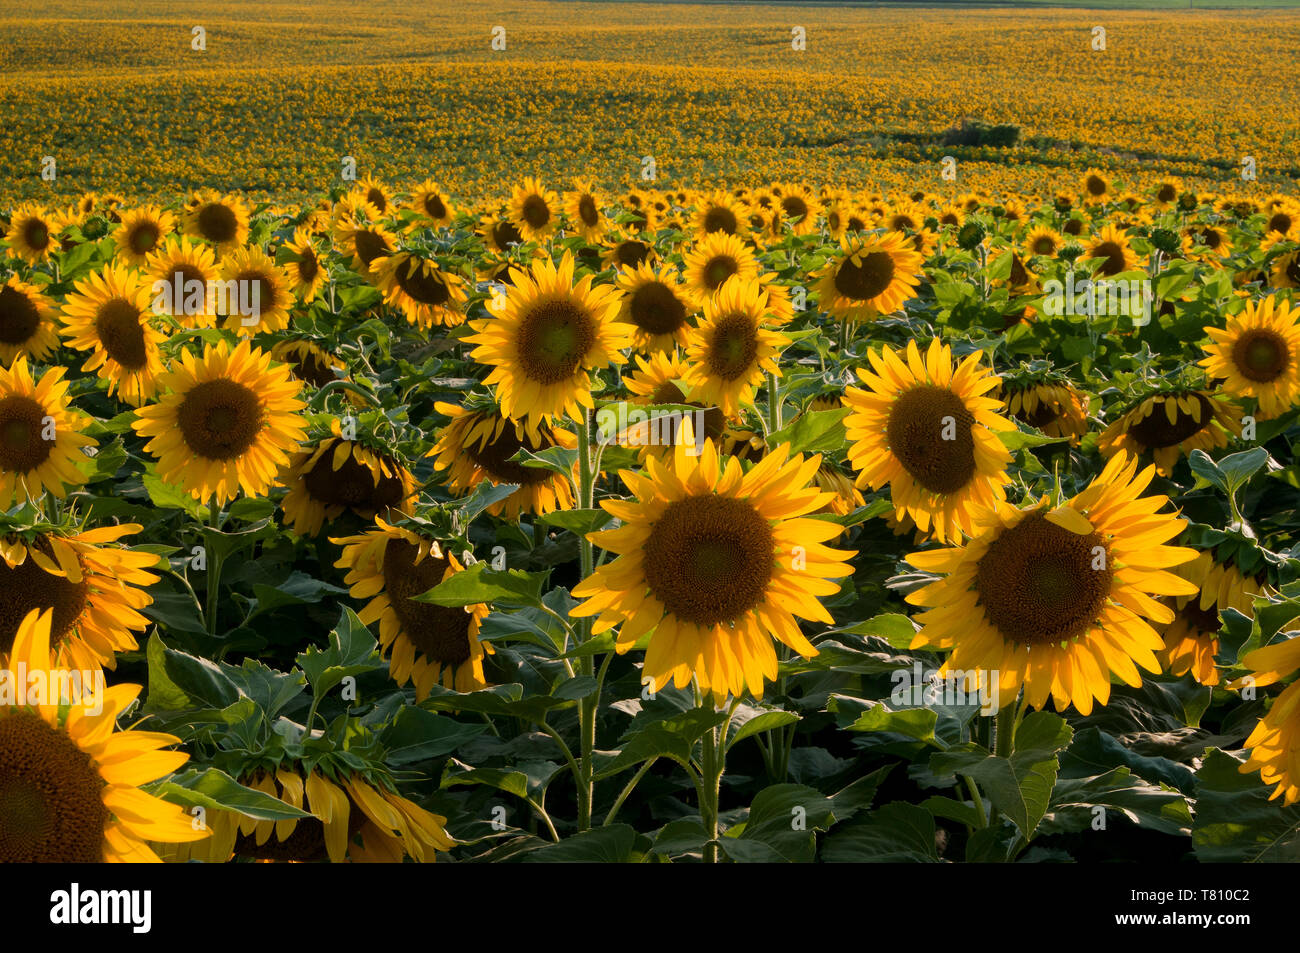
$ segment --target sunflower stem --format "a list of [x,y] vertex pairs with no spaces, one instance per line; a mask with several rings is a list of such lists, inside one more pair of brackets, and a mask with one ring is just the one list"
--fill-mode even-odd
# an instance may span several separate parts
[[220,532],[221,520],[221,509],[215,493],[209,504],[209,529],[204,535],[207,551],[206,578],[206,625],[209,636],[216,637],[218,621],[219,593],[223,559],[219,548],[215,544],[215,535]]
[[771,372],[767,372],[768,404],[768,436],[774,434],[781,429],[782,420],[781,396],[777,376]]
[[[595,744],[596,712],[599,704],[600,686],[598,681],[596,689],[580,701],[580,776],[578,786],[578,831],[585,831],[591,828],[592,806],[594,793],[593,754]],[[585,411],[577,427],[579,463],[579,507],[585,509],[592,509],[594,498],[593,461],[591,451],[591,411]],[[581,579],[585,581],[594,571],[594,553],[592,544],[584,533],[580,538],[580,559]],[[578,620],[576,637],[580,645],[591,636],[591,617],[583,617]],[[580,660],[581,674],[590,677],[595,676],[595,657],[586,653]],[[601,664],[601,680],[607,670],[608,656]]]
[[1017,724],[1017,714],[1018,700],[1014,700],[999,710],[995,717],[996,732],[994,754],[1001,758],[1010,758],[1014,750],[1014,740]]

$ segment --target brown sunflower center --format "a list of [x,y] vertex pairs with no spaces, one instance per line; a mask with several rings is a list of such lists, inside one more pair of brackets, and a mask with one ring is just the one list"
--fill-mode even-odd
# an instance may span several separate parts
[[[65,577],[46,572],[29,555],[20,566],[12,567],[4,560],[0,560],[0,654],[10,652],[21,621],[34,609],[53,610],[51,625],[51,645],[56,646],[77,622],[86,606],[89,589],[84,573],[81,582],[74,584]],[[39,540],[36,547],[45,555],[50,556],[52,552],[49,542]]]
[[525,432],[522,439],[516,434],[514,425],[508,422],[496,438],[482,444],[475,442],[465,448],[471,460],[498,481],[526,486],[546,482],[551,472],[543,468],[526,466],[511,459],[523,448],[534,454],[554,445],[543,433],[539,433],[540,441],[536,443]]
[[544,385],[554,384],[571,378],[596,341],[596,326],[587,311],[574,302],[566,299],[551,299],[532,306],[526,314],[518,333],[518,351],[521,367],[526,376]]
[[337,378],[327,357],[313,350],[307,349],[300,351],[292,351],[285,354],[284,359],[288,361],[295,377],[317,387],[321,387]]
[[1088,193],[1095,197],[1105,195],[1107,191],[1107,183],[1100,177],[1095,175],[1091,175],[1086,178],[1085,186]]
[[912,477],[926,489],[934,493],[952,493],[966,486],[977,471],[972,426],[976,422],[961,399],[949,389],[935,385],[924,384],[912,388],[899,395],[890,412],[886,429],[890,450]]
[[775,540],[769,523],[746,500],[708,495],[690,497],[670,503],[655,523],[643,548],[645,578],[653,594],[676,618],[706,627],[735,621],[764,601],[773,570]]
[[1015,286],[1020,286],[1026,284],[1029,279],[1029,274],[1018,254],[1013,253],[1010,274],[1011,283]]
[[753,321],[744,314],[722,315],[717,319],[705,353],[705,360],[709,373],[728,381],[734,381],[747,375],[755,362],[759,344],[758,331]]
[[645,260],[649,252],[649,246],[645,243],[633,240],[628,240],[619,243],[615,249],[614,256],[619,265],[625,267],[635,267]]
[[1112,241],[1105,241],[1097,245],[1091,252],[1092,258],[1105,260],[1100,269],[1101,275],[1112,276],[1124,271],[1125,259],[1124,250],[1118,242]]
[[[258,846],[256,834],[238,834],[232,852],[238,857],[277,862],[290,862],[311,863],[328,861],[328,855],[322,822],[314,817],[298,820],[291,834],[282,841],[275,833]],[[366,816],[348,796],[348,844],[352,842],[365,825]],[[245,785],[257,783],[257,778],[242,780]]]
[[1162,184],[1157,191],[1156,197],[1159,202],[1166,203],[1172,202],[1177,196],[1177,189],[1171,184]]
[[136,255],[144,255],[154,250],[157,246],[160,236],[159,227],[152,221],[139,222],[129,230],[127,237],[127,244]]
[[[1197,433],[1209,423],[1213,417],[1211,404],[1208,398],[1198,393],[1187,394],[1155,399],[1151,414],[1129,427],[1129,433],[1145,447],[1154,449],[1175,446]],[[1179,397],[1197,400],[1199,415],[1195,417],[1177,405]],[[1170,423],[1166,407],[1169,400],[1175,401],[1175,420]]]
[[379,188],[372,187],[367,190],[365,197],[366,202],[373,205],[381,214],[387,210],[388,202],[383,192]]
[[594,197],[588,194],[584,194],[579,198],[578,205],[578,214],[583,224],[589,227],[594,227],[598,225],[600,219],[599,212]]
[[737,218],[733,210],[725,206],[711,206],[706,212],[703,218],[703,228],[706,233],[721,232],[728,234],[734,234],[738,228]]
[[320,264],[314,250],[309,247],[299,253],[299,260],[296,264],[298,276],[302,282],[309,283],[315,279],[320,270]]
[[538,195],[530,195],[522,202],[521,214],[524,221],[527,225],[535,229],[539,229],[546,226],[551,218],[551,211],[544,198]]
[[36,303],[26,294],[20,290],[8,285],[0,286],[0,344],[22,344],[32,338],[40,324],[40,315]]
[[389,254],[392,250],[384,236],[373,230],[363,229],[356,232],[354,239],[357,257],[367,266],[378,257]]
[[50,456],[54,441],[46,439],[47,414],[43,406],[33,399],[22,395],[11,395],[0,400],[0,470],[12,473],[27,473],[44,463]]
[[98,863],[103,861],[104,830],[109,818],[101,798],[104,784],[88,755],[64,732],[52,727],[32,711],[11,711],[0,714],[0,863]]
[[494,243],[500,248],[505,248],[511,245],[521,243],[523,239],[518,229],[512,222],[503,220],[494,225],[492,232]]
[[196,218],[198,232],[204,239],[220,244],[232,242],[238,235],[238,216],[234,210],[220,202],[204,205],[199,211]]
[[685,393],[672,381],[663,381],[654,388],[650,395],[650,402],[655,405],[676,404],[686,403]]
[[1252,381],[1265,382],[1274,380],[1288,368],[1290,361],[1290,352],[1286,342],[1280,335],[1270,329],[1252,329],[1242,334],[1233,345],[1232,356],[1235,366],[1242,375]]
[[792,195],[782,199],[781,205],[785,213],[792,218],[801,219],[809,214],[809,207],[802,197]]
[[630,314],[635,324],[648,334],[659,335],[674,333],[686,323],[686,308],[670,287],[659,281],[652,281],[642,285],[633,292],[629,304]]
[[1216,634],[1220,631],[1222,624],[1217,610],[1217,606],[1213,605],[1207,609],[1200,608],[1199,594],[1187,602],[1178,612],[1192,630],[1199,634]]
[[728,255],[719,255],[711,258],[706,264],[703,270],[704,283],[712,290],[716,290],[729,278],[736,274],[740,268],[734,258]]
[[1286,266],[1285,273],[1288,279],[1296,286],[1300,286],[1300,253],[1292,253]]
[[122,298],[113,298],[100,306],[95,319],[96,334],[106,354],[125,369],[132,371],[144,369],[148,362],[145,331],[142,321],[142,314],[134,304]]
[[1032,252],[1037,255],[1049,255],[1055,252],[1056,245],[1055,240],[1049,236],[1039,236],[1033,243],[1032,248]]
[[1216,249],[1221,243],[1222,239],[1220,234],[1215,229],[1205,229],[1200,234],[1201,243],[1211,250]]
[[38,219],[29,219],[22,230],[23,241],[28,247],[37,250],[44,250],[50,243],[50,232],[46,223]]
[[255,442],[263,426],[263,409],[257,394],[247,387],[228,378],[219,378],[198,384],[185,395],[177,411],[178,425],[186,443],[194,454],[212,460],[228,460],[242,456]]
[[431,193],[424,198],[424,207],[427,215],[436,221],[441,220],[447,216],[447,208],[441,196],[435,193]]
[[875,298],[886,290],[893,279],[895,268],[893,258],[887,252],[877,251],[857,257],[857,264],[852,256],[842,262],[835,272],[834,283],[837,292],[849,299],[863,301]]
[[1283,233],[1289,232],[1294,222],[1292,216],[1285,212],[1276,212],[1269,219],[1266,231],[1275,231]]
[[384,587],[403,632],[421,654],[444,665],[455,666],[467,661],[471,654],[469,632],[472,616],[461,607],[447,607],[412,601],[412,597],[420,595],[442,582],[449,564],[445,556],[428,555],[417,564],[418,547],[404,539],[392,538],[386,544],[383,562]]
[[[357,461],[351,452],[341,467],[335,469],[333,465],[333,445],[311,468],[303,474],[303,482],[312,498],[327,505],[340,505],[366,512],[383,512],[402,502],[403,488],[401,479],[395,475],[387,476]],[[396,468],[394,462],[387,460],[391,470]]]
[[1110,591],[1113,574],[1105,545],[1099,533],[1077,534],[1048,521],[1040,511],[1024,517],[1016,526],[1002,532],[980,559],[974,582],[985,617],[1006,638],[1022,645],[1050,645],[1068,641],[1083,635],[1097,621]]
[[395,277],[398,285],[405,294],[420,304],[435,306],[445,305],[450,299],[451,295],[445,279],[437,269],[427,270],[421,260],[412,258],[395,270]]

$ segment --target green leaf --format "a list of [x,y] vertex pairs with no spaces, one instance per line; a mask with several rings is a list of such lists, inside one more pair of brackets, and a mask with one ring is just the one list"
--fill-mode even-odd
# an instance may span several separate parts
[[844,446],[847,436],[843,421],[849,413],[848,407],[834,410],[816,411],[801,414],[788,426],[770,435],[767,439],[768,447],[777,447],[784,443],[790,443],[790,454],[803,453],[807,454],[833,452]]
[[201,509],[199,502],[181,488],[164,483],[152,473],[145,473],[142,478],[143,485],[153,505],[161,509],[179,509],[197,521],[201,521],[201,514],[206,514],[206,509]]
[[633,827],[623,824],[614,824],[581,833],[525,854],[521,860],[525,863],[626,863],[636,860],[635,851],[638,835]]
[[517,570],[492,571],[489,563],[479,562],[458,573],[422,594],[412,597],[414,601],[450,607],[458,607],[481,603],[502,603],[537,607],[541,602],[540,596],[543,578],[540,574],[532,574]]
[[166,647],[156,632],[150,638],[146,651],[149,667],[149,693],[146,706],[155,711],[176,711],[186,709],[226,709],[240,699],[240,691],[217,663]]
[[752,736],[797,723],[800,719],[795,712],[779,710],[763,712],[746,721],[725,745],[725,749],[729,750],[739,742]]
[[626,736],[621,749],[611,756],[608,752],[595,752],[595,770],[597,779],[609,777],[654,758],[667,757],[680,764],[686,764],[690,757],[692,744],[675,732],[652,726],[633,732]]
[[827,863],[897,863],[938,862],[934,817],[924,808],[903,802],[892,802],[881,807],[862,820],[835,830],[825,839],[820,858]]
[[576,509],[555,511],[539,518],[540,523],[571,531],[580,536],[601,529],[612,521],[613,517],[604,510],[598,509]]
[[150,793],[169,801],[189,807],[197,806],[209,810],[223,810],[234,811],[254,819],[275,821],[307,818],[311,815],[263,792],[243,786],[227,774],[215,768],[189,768],[147,788]]
[[397,765],[426,761],[450,754],[489,730],[485,724],[469,725],[418,707],[404,706],[380,734],[380,742],[387,751],[387,763]]
[[335,629],[330,632],[328,648],[310,647],[296,658],[297,664],[305,674],[315,696],[323,696],[349,676],[353,677],[383,667],[384,663],[377,658],[377,642],[356,614],[349,608],[344,608]]
[[746,822],[730,829],[719,841],[721,848],[733,861],[762,863],[775,862],[809,863],[815,859],[816,839],[815,830],[828,830],[832,820],[830,799],[813,788],[795,784],[782,784],[767,787],[755,797]]
[[[855,721],[846,726],[846,730],[857,732],[877,732],[898,734],[931,744],[937,744],[935,733],[938,717],[937,712],[929,708],[910,708],[891,710],[882,703],[876,703],[859,715]],[[837,695],[834,704],[840,704]],[[832,705],[829,710],[838,710]]]
[[1093,829],[1097,814],[1093,809],[1099,806],[1122,814],[1137,825],[1175,836],[1188,836],[1191,832],[1192,818],[1187,799],[1177,790],[1152,784],[1134,776],[1127,767],[1118,767],[1105,774],[1091,778],[1058,780],[1053,791],[1050,809],[1040,821],[1039,832],[1044,835]]
[[485,481],[479,484],[474,490],[460,505],[456,510],[459,525],[466,528],[474,519],[493,505],[508,498],[519,488],[518,484],[494,484]]
[[1271,789],[1261,781],[1257,773],[1243,774],[1238,770],[1243,762],[1216,747],[1207,751],[1197,777],[1196,817],[1191,836],[1197,858],[1203,863],[1276,862],[1300,862],[1300,803],[1283,808],[1281,799],[1269,800]]

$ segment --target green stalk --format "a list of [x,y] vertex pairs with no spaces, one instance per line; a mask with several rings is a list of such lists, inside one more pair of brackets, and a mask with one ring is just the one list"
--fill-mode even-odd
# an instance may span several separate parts
[[1014,738],[1017,726],[1017,716],[1018,700],[1014,700],[1000,710],[995,717],[996,735],[994,754],[1002,758],[1010,758],[1014,750]]
[[[599,703],[599,684],[596,690],[580,701],[580,782],[578,786],[578,831],[585,831],[591,828],[592,806],[594,793],[593,754],[595,744],[596,714]],[[579,479],[579,508],[592,509],[594,498],[594,475],[591,451],[591,423],[590,412],[585,412],[578,426]],[[582,580],[586,580],[594,570],[594,552],[592,544],[584,534],[580,539],[580,563]],[[592,622],[591,617],[583,617],[577,621],[577,640],[581,644],[590,639]],[[587,654],[579,658],[581,675],[595,677],[595,660],[593,655]],[[607,657],[600,666],[602,679],[609,663]]]
[[770,435],[780,430],[782,426],[781,395],[777,378],[775,374],[767,371],[768,405],[768,426]]
[[210,532],[205,532],[205,543],[207,547],[206,598],[205,608],[207,631],[210,636],[216,637],[218,621],[219,591],[223,560],[218,548],[214,545],[216,533],[220,532],[220,507],[215,493],[209,504]]

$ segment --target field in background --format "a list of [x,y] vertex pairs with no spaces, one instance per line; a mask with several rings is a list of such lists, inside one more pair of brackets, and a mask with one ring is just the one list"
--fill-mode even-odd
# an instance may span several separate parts
[[[295,199],[337,184],[342,155],[355,156],[359,172],[404,185],[432,175],[466,198],[500,194],[502,183],[534,171],[559,184],[584,174],[607,188],[634,181],[643,155],[655,156],[660,188],[798,178],[853,187],[940,188],[939,158],[950,153],[960,160],[960,186],[1050,191],[1092,164],[1116,169],[1128,178],[1173,174],[1231,188],[1244,154],[1256,157],[1262,182],[1272,188],[1300,177],[1297,136],[1300,12],[1113,11],[879,7],[875,8],[548,2],[413,4],[404,2],[216,3],[197,11],[184,2],[92,2],[36,8],[15,2],[0,3],[0,160],[5,198],[64,198],[90,189],[167,196],[206,186]],[[944,145],[943,134],[965,117],[1018,126],[1021,141],[1013,148]],[[57,157],[59,178],[51,185],[38,177],[42,155]],[[190,50],[190,30],[199,24],[207,31],[207,51]],[[807,52],[791,50],[791,28],[807,30]],[[489,49],[494,26],[506,27],[506,51]],[[1091,29],[1107,28],[1107,50],[1091,50]]]

